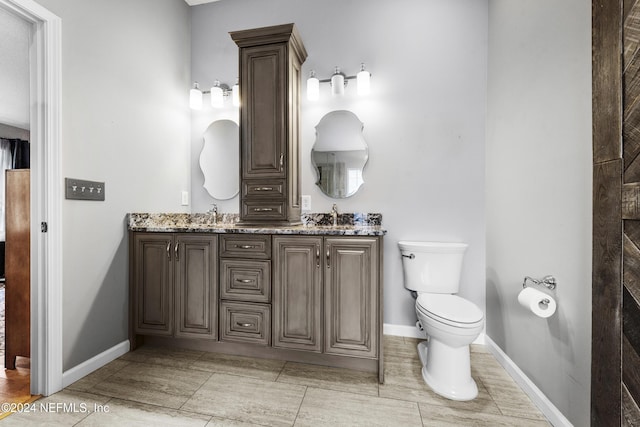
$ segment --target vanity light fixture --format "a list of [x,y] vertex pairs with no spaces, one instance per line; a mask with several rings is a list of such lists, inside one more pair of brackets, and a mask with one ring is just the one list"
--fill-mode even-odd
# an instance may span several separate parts
[[239,79],[237,79],[235,84],[232,87],[232,102],[233,106],[238,107],[239,107],[240,103],[239,80],[238,82]]
[[358,95],[368,95],[370,92],[370,80],[371,74],[365,68],[364,63],[361,63],[361,68],[357,75],[347,76],[336,65],[333,75],[328,79],[318,79],[316,76],[315,71],[311,71],[310,76],[307,81],[307,99],[311,101],[317,101],[319,98],[319,83],[331,83],[331,92],[333,96],[340,96],[344,95],[345,88],[348,84],[348,80],[356,79],[357,83],[357,91]]
[[218,80],[215,80],[213,85],[209,91],[201,91],[198,82],[194,82],[192,89],[190,91],[189,103],[191,109],[199,110],[202,109],[203,102],[202,99],[204,94],[210,94],[210,101],[213,108],[223,108],[225,98],[231,98],[234,106],[239,106],[239,86],[237,82],[231,90],[227,84],[222,83]]
[[194,82],[192,89],[190,91],[189,104],[191,109],[195,109],[198,110],[202,109],[202,101],[203,95],[199,88],[198,82]]
[[307,98],[311,101],[317,101],[319,98],[319,86],[320,80],[315,76],[315,71],[312,70],[309,77],[307,81]]

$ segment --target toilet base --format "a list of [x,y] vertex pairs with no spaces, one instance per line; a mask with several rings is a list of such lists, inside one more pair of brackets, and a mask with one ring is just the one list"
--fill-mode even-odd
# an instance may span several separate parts
[[478,394],[478,388],[470,373],[470,359],[469,346],[451,347],[446,345],[431,336],[429,342],[422,342],[418,344],[418,351],[422,364],[422,376],[427,385],[437,394],[449,399],[459,401],[466,401],[475,399]]

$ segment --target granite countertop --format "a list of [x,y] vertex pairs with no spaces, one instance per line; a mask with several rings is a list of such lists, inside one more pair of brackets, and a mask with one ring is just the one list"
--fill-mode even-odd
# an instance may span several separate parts
[[238,225],[238,214],[218,214],[218,219],[214,224],[212,215],[199,213],[194,214],[180,213],[129,213],[127,221],[128,229],[132,231],[159,232],[178,232],[266,234],[305,235],[382,236],[387,232],[381,227],[382,215],[378,213],[344,213],[338,215],[338,225],[333,226],[331,215],[323,213],[303,214],[301,219],[303,224],[294,226],[254,226]]

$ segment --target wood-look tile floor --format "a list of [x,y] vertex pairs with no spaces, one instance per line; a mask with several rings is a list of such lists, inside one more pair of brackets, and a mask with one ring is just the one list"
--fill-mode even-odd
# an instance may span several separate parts
[[[479,387],[479,398],[469,402],[456,402],[438,396],[423,382],[416,350],[417,340],[385,335],[385,384],[379,385],[375,374],[296,363],[229,356],[188,350],[144,347],[125,355],[73,384],[62,391],[37,402],[37,411],[14,414],[1,421],[8,426],[110,426],[114,425],[167,426],[323,426],[549,426],[544,417],[495,359],[481,346],[472,346],[472,374]],[[39,409],[41,405],[52,410],[47,413]]]

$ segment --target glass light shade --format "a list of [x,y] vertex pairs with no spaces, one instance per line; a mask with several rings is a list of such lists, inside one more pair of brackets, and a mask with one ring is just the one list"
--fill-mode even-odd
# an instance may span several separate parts
[[363,63],[361,66],[361,71],[357,73],[357,91],[358,95],[368,95],[370,92],[370,72],[366,71]]
[[232,102],[233,106],[238,107],[240,104],[240,98],[239,85],[237,81],[235,82],[237,83],[232,86]]
[[220,83],[217,79],[210,91],[211,97],[211,103],[212,107],[217,108],[222,108],[224,101],[224,94],[223,90],[220,86]]
[[340,69],[336,66],[334,75],[331,77],[331,81],[332,95],[335,96],[340,96],[344,95],[344,75],[340,73]]
[[202,109],[202,97],[203,99],[202,93],[199,88],[198,83],[194,83],[194,87],[190,90],[189,99],[189,104],[191,109],[200,110]]
[[317,101],[319,98],[319,78],[315,77],[315,73],[313,70],[307,82],[307,99],[311,101]]

